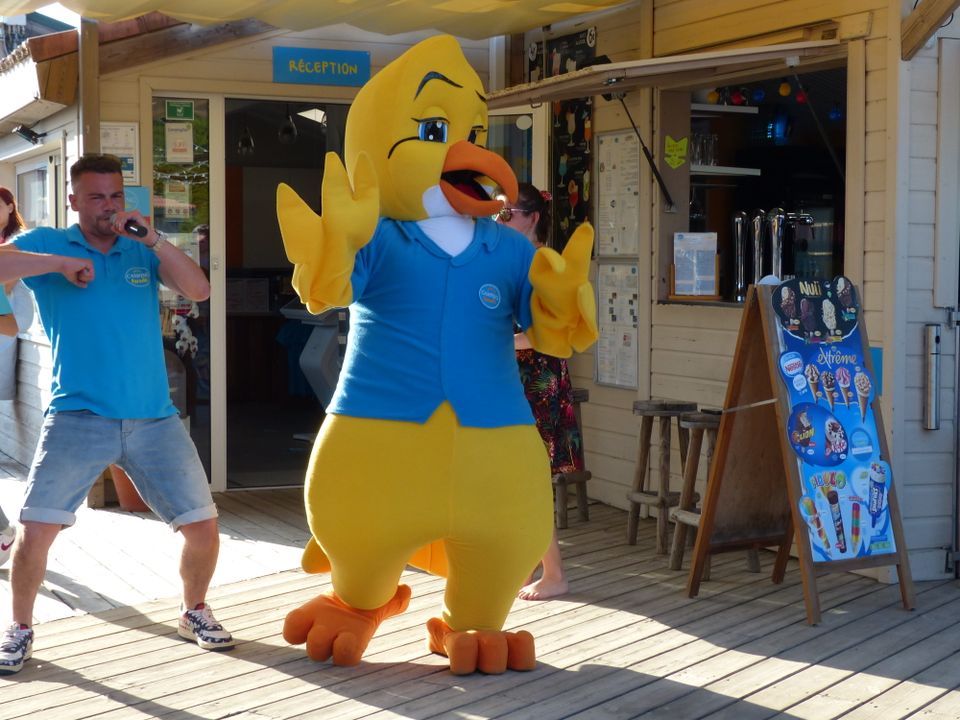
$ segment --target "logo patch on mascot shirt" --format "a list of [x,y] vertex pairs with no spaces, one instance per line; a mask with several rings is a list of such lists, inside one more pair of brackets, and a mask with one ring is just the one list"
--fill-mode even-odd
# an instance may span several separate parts
[[481,286],[479,290],[479,298],[482,304],[489,309],[496,309],[501,304],[501,294],[499,288],[493,284],[488,283]]
[[127,283],[135,287],[144,287],[149,285],[150,281],[150,275],[147,269],[142,267],[132,267],[126,270],[125,276],[124,276]]

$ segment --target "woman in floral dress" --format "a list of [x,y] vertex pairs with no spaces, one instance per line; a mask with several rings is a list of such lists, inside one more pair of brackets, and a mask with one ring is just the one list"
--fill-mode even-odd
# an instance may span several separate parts
[[[581,434],[575,418],[571,383],[566,360],[542,354],[532,348],[525,334],[519,332],[515,337],[515,346],[520,376],[538,428],[549,454],[553,474],[581,470],[584,466]],[[524,234],[537,248],[545,246],[550,226],[550,194],[539,190],[529,183],[520,183],[516,206],[505,205],[497,220]],[[540,600],[565,594],[568,588],[557,538],[555,531],[542,563],[542,575],[536,580],[531,579],[519,592],[519,597],[528,600]]]

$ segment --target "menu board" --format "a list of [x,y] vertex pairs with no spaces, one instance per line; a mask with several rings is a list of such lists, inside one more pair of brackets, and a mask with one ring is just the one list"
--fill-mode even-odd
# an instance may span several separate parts
[[597,254],[602,257],[617,256],[636,256],[639,250],[640,198],[639,188],[640,178],[640,147],[638,138],[633,131],[600,133],[597,138],[597,165],[598,187],[597,220],[595,228],[597,237]]
[[872,403],[877,383],[865,364],[860,326],[860,309],[855,287],[841,275],[832,281],[794,279],[781,284],[772,294],[773,310],[777,314],[780,351],[778,367],[780,378],[786,387],[789,410],[786,431],[802,483],[798,514],[807,525],[813,561],[821,562],[897,553],[888,501],[893,477],[889,464],[880,458],[881,445]]
[[639,303],[638,268],[636,264],[609,264],[601,263],[598,268],[597,288],[598,294],[599,337],[596,347],[596,383],[636,389],[638,382],[638,307]]
[[[551,185],[549,189],[553,196],[554,248],[561,252],[576,228],[590,217],[591,197],[592,98],[584,98],[551,102]],[[546,40],[544,78],[561,75],[592,64],[595,54],[597,37],[595,26],[579,32]]]

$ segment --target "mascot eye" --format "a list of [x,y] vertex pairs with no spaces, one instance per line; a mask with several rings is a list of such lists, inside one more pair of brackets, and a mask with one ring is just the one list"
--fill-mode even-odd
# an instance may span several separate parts
[[445,143],[447,142],[448,128],[448,121],[440,119],[429,119],[420,121],[419,126],[419,139],[423,141]]

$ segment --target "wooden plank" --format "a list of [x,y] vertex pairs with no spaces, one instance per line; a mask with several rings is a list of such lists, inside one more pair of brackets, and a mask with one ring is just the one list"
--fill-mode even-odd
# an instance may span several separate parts
[[[705,662],[716,667],[717,679],[704,683],[699,664],[672,679],[694,683],[685,696],[670,703],[674,716],[693,720],[697,718],[738,718],[746,716],[744,698],[752,692],[822,662],[828,662],[830,656],[857,645],[861,638],[855,632],[859,625],[873,624],[872,634],[880,634],[912,620],[916,616],[894,609],[899,600],[893,587],[884,592],[874,592],[854,597],[825,611],[828,621],[819,626],[802,628],[791,624]],[[930,607],[951,602],[953,595],[943,585],[930,588],[924,597],[924,605]],[[753,708],[760,708],[760,704],[749,704]],[[652,717],[659,717],[663,713],[654,713]]]
[[[426,652],[424,622],[442,607],[445,581],[418,571],[406,571],[401,579],[414,589],[409,610],[383,624],[359,667],[343,668],[307,660],[302,647],[288,647],[279,633],[286,613],[330,587],[329,577],[291,570],[256,576],[264,570],[251,562],[248,579],[211,589],[210,602],[240,644],[230,653],[206,653],[176,637],[177,596],[37,624],[34,657],[17,677],[1,681],[5,717],[75,719],[242,717],[294,718],[483,717],[652,717],[698,719],[707,716],[741,718],[766,717],[804,702],[818,718],[837,699],[843,711],[873,708],[874,717],[901,717],[927,703],[931,720],[949,717],[958,671],[948,659],[960,644],[960,628],[954,629],[939,652],[940,633],[960,609],[960,597],[953,582],[923,583],[918,588],[919,611],[902,612],[896,588],[846,573],[829,573],[819,580],[824,621],[815,628],[801,622],[803,587],[793,560],[782,585],[771,585],[765,576],[748,572],[742,555],[718,555],[698,600],[684,597],[685,574],[669,571],[654,551],[655,522],[640,522],[640,546],[622,543],[625,512],[595,503],[588,523],[576,523],[558,534],[572,592],[565,597],[541,602],[516,601],[507,626],[531,630],[537,639],[539,666],[534,672],[458,677],[448,674],[445,660]],[[165,568],[128,567],[149,562],[136,548],[141,544],[163,563],[175,562],[178,547],[163,524],[148,515],[85,509],[78,525],[61,535],[77,583],[91,582],[86,566],[96,561],[104,572],[123,574],[145,594],[165,578]],[[301,531],[299,490],[229,493],[224,504],[238,525],[277,537]],[[272,556],[276,544],[224,532],[222,553],[246,552],[261,558]],[[106,554],[117,537],[143,539],[122,553]],[[0,476],[0,497],[21,481]],[[21,469],[0,463],[0,472],[15,476]],[[773,563],[772,554],[762,553],[764,566]],[[911,682],[921,689],[912,697]]]
[[848,42],[846,130],[846,160],[844,257],[843,272],[856,287],[862,287],[864,276],[864,212],[866,114],[865,81],[866,72],[865,43],[861,39]]
[[901,34],[901,60],[910,61],[914,56],[937,31],[960,5],[960,0],[925,0],[915,6],[909,15],[902,21]]
[[[868,641],[834,656],[828,664],[818,666],[819,676],[815,679],[807,677],[809,671],[800,672],[795,678],[804,680],[790,691],[779,682],[781,694],[778,703],[789,714],[802,717],[823,716],[837,717],[845,714],[894,684],[897,677],[909,677],[936,662],[960,651],[960,626],[950,620],[960,608],[960,602],[955,600],[920,616],[913,622],[905,623],[892,631],[880,634]],[[807,697],[802,702],[792,702],[800,691]],[[936,636],[936,643],[923,642]],[[811,688],[822,688],[811,696]]]
[[[714,46],[782,31],[788,27],[808,27],[833,21],[845,15],[855,15],[885,9],[884,0],[846,0],[841,7],[829,0],[788,0],[760,3],[756,0],[733,0],[735,11],[727,2],[706,7],[695,0],[689,0],[686,4],[673,5],[670,12],[657,10],[655,16],[655,56],[661,56]],[[872,26],[877,27],[884,28],[877,21]]]

